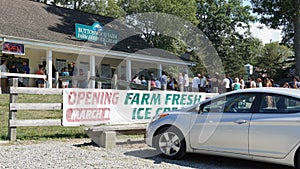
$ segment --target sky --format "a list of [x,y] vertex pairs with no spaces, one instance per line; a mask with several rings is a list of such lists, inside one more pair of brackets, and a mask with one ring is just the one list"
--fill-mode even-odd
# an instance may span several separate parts
[[[276,42],[276,41],[280,42],[281,40],[281,30],[276,30],[268,28],[264,25],[259,23],[255,23],[251,24],[251,29],[250,29],[253,36],[257,38],[261,39],[264,44],[272,42]],[[259,29],[258,26],[263,26],[263,29]]]
[[[267,27],[263,24],[261,24],[257,22],[258,23],[255,23],[251,24],[251,31],[253,36],[257,38],[261,39],[264,44],[272,42],[281,41],[281,30],[277,30],[271,29]],[[251,4],[249,0],[243,0],[243,5],[247,5],[251,6]],[[259,27],[262,27],[262,29],[257,28]]]

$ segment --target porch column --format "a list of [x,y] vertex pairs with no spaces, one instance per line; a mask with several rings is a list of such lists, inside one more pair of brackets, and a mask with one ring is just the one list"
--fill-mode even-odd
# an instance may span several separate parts
[[127,81],[131,81],[132,78],[131,75],[132,72],[130,71],[132,70],[131,61],[130,59],[126,59],[126,79]]
[[[89,63],[90,67],[90,76],[95,77],[96,76],[95,69],[95,56],[90,56],[90,65]],[[94,90],[95,86],[95,80],[89,80],[89,88],[93,88]]]
[[159,79],[162,75],[162,64],[157,64],[157,70],[158,68],[157,73],[157,78]]
[[52,63],[53,65],[52,58],[52,50],[47,50],[46,53],[46,59],[48,70],[48,75],[47,79],[48,77],[48,81],[49,85],[48,88],[52,88]]

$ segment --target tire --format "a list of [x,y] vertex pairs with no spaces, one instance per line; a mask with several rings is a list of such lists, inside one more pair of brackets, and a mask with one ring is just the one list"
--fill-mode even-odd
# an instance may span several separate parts
[[174,159],[179,159],[183,157],[185,155],[186,151],[186,143],[182,133],[176,128],[175,127],[171,127],[169,128],[164,128],[159,131],[155,138],[155,145],[156,149],[161,156],[165,158]]
[[294,159],[295,160],[294,165],[295,165],[295,169],[300,169],[300,151],[298,150]]

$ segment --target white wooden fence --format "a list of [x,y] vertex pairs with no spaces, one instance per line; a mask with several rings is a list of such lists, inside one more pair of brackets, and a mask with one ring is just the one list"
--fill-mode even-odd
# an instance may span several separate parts
[[18,94],[32,94],[51,95],[55,94],[62,95],[62,89],[52,88],[42,88],[44,89],[39,88],[19,87],[18,86],[18,79],[14,77],[13,81],[13,85],[10,89],[10,100],[9,111],[8,132],[8,136],[11,142],[16,140],[17,131],[17,127],[24,126],[61,126],[62,124],[62,119],[36,119],[34,120],[30,119],[22,120],[18,120],[16,115],[18,110],[27,110],[31,111],[44,110],[61,110],[62,108],[62,103],[19,103],[17,102]]

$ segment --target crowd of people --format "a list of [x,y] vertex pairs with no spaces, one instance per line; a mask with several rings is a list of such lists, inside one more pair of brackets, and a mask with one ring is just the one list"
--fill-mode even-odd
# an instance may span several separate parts
[[[151,87],[156,89],[165,90],[187,92],[208,92],[221,93],[248,88],[263,87],[277,87],[272,79],[265,76],[258,76],[258,78],[250,77],[245,81],[244,81],[243,77],[236,77],[232,78],[229,74],[225,74],[222,78],[217,72],[212,76],[204,73],[198,74],[192,78],[189,77],[187,72],[179,73],[177,75],[169,74],[163,71],[161,76],[157,77],[151,72],[146,78],[144,75],[135,75],[130,82],[146,86],[151,85]],[[57,81],[56,76],[57,71],[52,64],[52,87],[56,87],[57,85],[62,88],[76,87],[83,88],[87,88],[88,84],[86,80],[72,80],[67,77],[76,76],[84,76],[84,72],[81,68],[78,72],[75,63],[71,63],[70,68],[64,67],[59,71],[59,76],[65,78],[62,78]],[[7,61],[3,60],[0,66],[1,72],[18,73],[30,74],[30,69],[27,62],[24,60],[22,63],[22,67],[17,68],[13,62],[9,66]],[[10,76],[1,76],[1,89],[2,93],[8,93],[8,86],[10,86],[14,77]],[[290,88],[295,88],[300,89],[300,79],[298,76],[294,76],[292,84],[291,82],[285,82],[281,87]],[[20,77],[19,80],[19,86],[29,87],[29,77]],[[35,80],[36,87],[44,88],[46,83],[47,83],[47,79],[39,78]],[[46,75],[47,73],[44,65],[38,65],[38,69],[35,73],[38,75]]]
[[[3,60],[1,66],[0,64],[0,68],[1,72],[15,73],[30,74],[30,69],[27,62],[25,60],[22,62],[22,66],[20,69],[16,67],[17,66],[13,63],[10,64],[10,66],[6,60]],[[8,93],[9,89],[8,86],[12,85],[12,79],[16,77],[14,76],[3,76],[2,74],[1,79],[1,92],[4,93]],[[27,87],[29,86],[29,79],[28,77],[24,77],[19,79],[19,84],[17,85]]]
[[[87,81],[85,80],[71,81],[68,77],[71,76],[85,76],[83,71],[81,68],[78,73],[76,66],[75,68],[75,63],[71,63],[70,65],[70,69],[66,68],[68,67],[63,67],[59,73],[58,71],[58,73],[60,77],[64,77],[64,76],[68,78],[60,80],[57,81],[55,76],[57,71],[54,65],[52,65],[52,87],[56,87],[57,83],[60,88],[76,87],[85,88],[87,87]],[[22,66],[16,67],[15,63],[10,63],[9,64],[7,60],[2,60],[0,67],[1,72],[14,73],[30,74],[30,68],[26,60],[22,60]],[[7,76],[2,75],[1,78],[1,93],[7,93],[9,92],[9,88],[12,84],[13,78],[18,78],[18,86],[23,87],[29,87],[29,77]],[[36,79],[35,80],[35,86],[41,88],[47,87],[46,86],[48,80],[45,78],[38,78]],[[47,75],[47,73],[44,65],[40,64],[38,67],[37,71],[34,73],[37,75]]]
[[87,88],[88,84],[87,80],[84,79],[80,80],[74,80],[70,77],[76,76],[83,77],[85,76],[83,69],[79,69],[79,72],[74,62],[72,62],[71,64],[70,62],[70,67],[65,67],[61,68],[60,72],[58,72],[59,77],[64,77],[58,80],[58,82],[56,82],[56,80],[55,78],[57,70],[55,68],[53,64],[52,67],[52,82],[54,86],[53,87],[57,85],[55,84],[58,83],[59,88]]
[[144,75],[138,76],[140,75],[136,75],[132,78],[131,82],[137,84],[143,85],[147,86],[149,82],[151,86],[151,87],[163,90],[185,91],[189,91],[189,83],[190,85],[189,78],[187,72],[181,73],[179,73],[177,77],[176,77],[171,74],[167,74],[166,72],[162,72],[162,76],[158,78],[153,75],[155,74],[151,73],[150,76],[151,77],[147,79]]
[[[264,76],[259,76],[259,77],[255,79],[253,76],[249,77],[247,81],[244,81],[243,77],[237,78],[239,77],[231,78],[229,74],[225,74],[225,76],[221,83],[224,86],[219,89],[220,94],[221,93],[224,92],[228,92],[234,90],[238,90],[247,88],[266,87],[277,87],[274,82],[274,80]],[[224,89],[224,91],[220,91],[220,90]],[[222,85],[218,85],[221,86],[223,86]]]
[[[222,93],[237,90],[249,88],[264,87],[279,87],[279,85],[275,84],[274,80],[266,76],[260,75],[256,78],[252,76],[246,80],[242,77],[232,77],[228,74],[226,74],[222,78],[217,72],[212,76],[204,73],[198,74],[194,77],[190,79],[186,72],[182,73],[179,73],[176,77],[171,74],[167,75],[164,71],[161,77],[156,78],[152,73],[150,78],[147,80],[144,75],[139,76],[137,75],[134,76],[131,82],[136,84],[147,85],[150,80],[151,87],[158,88],[162,90],[171,90],[189,92],[207,92]],[[281,86],[287,88],[300,88],[300,79],[297,75],[294,79],[294,83],[290,84],[289,82],[286,82]]]

